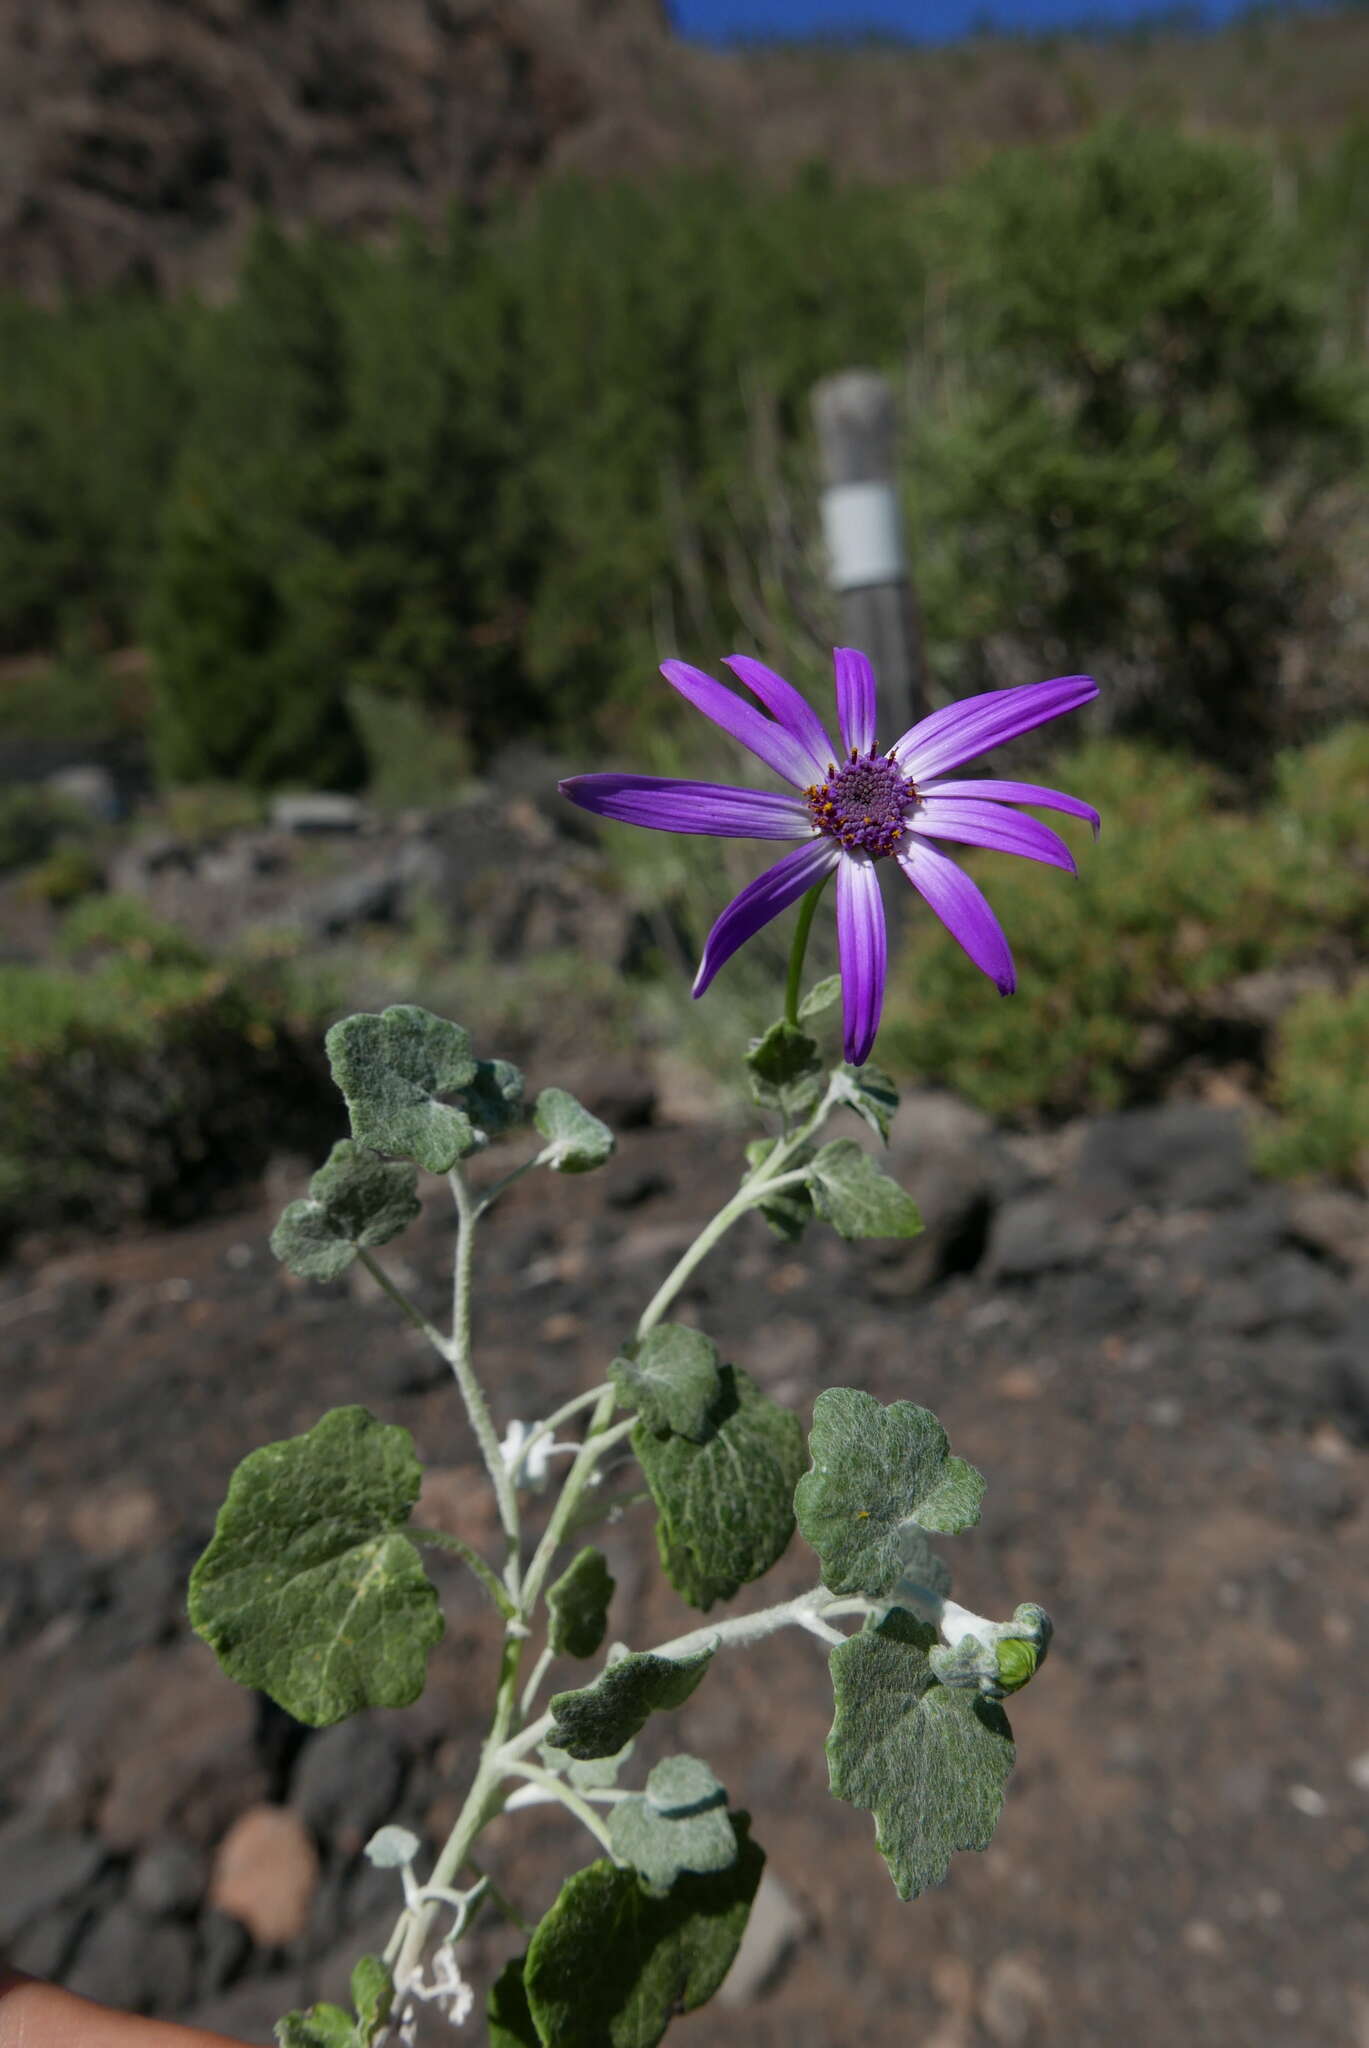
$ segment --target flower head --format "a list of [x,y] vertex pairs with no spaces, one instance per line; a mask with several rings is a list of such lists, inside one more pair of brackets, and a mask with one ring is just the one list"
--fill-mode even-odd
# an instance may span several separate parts
[[795,794],[629,774],[586,774],[560,783],[570,801],[606,817],[659,830],[800,843],[739,894],[717,919],[706,941],[693,992],[700,996],[729,956],[785,908],[835,872],[845,1057],[854,1066],[866,1061],[878,1031],[887,970],[887,941],[877,863],[891,858],[975,963],[1006,996],[1016,985],[1008,941],[981,890],[935,843],[949,841],[1009,852],[1075,871],[1074,857],[1059,834],[1008,806],[1023,802],[1085,818],[1098,831],[1097,811],[1073,796],[1024,782],[952,779],[950,771],[1098,695],[1093,679],[1077,675],[980,695],[942,707],[905,732],[883,753],[876,745],[876,682],[870,661],[857,650],[840,648],[834,653],[840,748],[834,747],[815,711],[791,684],[751,656],[729,656],[726,664],[759,702],[761,710],[702,672],[674,659],[661,665],[673,688],[786,781]]

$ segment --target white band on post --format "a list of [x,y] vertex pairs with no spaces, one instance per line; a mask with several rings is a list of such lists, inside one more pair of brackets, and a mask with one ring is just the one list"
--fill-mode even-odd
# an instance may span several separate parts
[[869,481],[831,486],[822,491],[822,524],[830,562],[831,587],[838,592],[902,581],[906,575],[900,512],[895,486],[885,481]]

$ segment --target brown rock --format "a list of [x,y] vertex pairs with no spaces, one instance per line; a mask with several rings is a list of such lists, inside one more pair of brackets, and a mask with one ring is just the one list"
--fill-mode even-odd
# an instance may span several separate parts
[[262,1804],[249,1809],[235,1822],[219,1846],[211,1873],[210,1902],[216,1909],[240,1921],[262,1947],[279,1947],[297,1938],[307,1926],[319,1875],[318,1857],[308,1831],[300,1817],[287,1808]]
[[152,1548],[164,1534],[165,1517],[157,1497],[145,1486],[115,1484],[92,1491],[78,1502],[70,1514],[70,1530],[79,1546],[94,1558],[107,1559]]
[[105,1786],[96,1817],[99,1833],[115,1851],[131,1851],[173,1830],[192,1841],[211,1842],[245,1802],[263,1795],[266,1781],[254,1747],[255,1705],[252,1696],[226,1679],[207,1650],[195,1644],[132,1659],[120,1674],[99,1684],[90,1733],[99,1750]]

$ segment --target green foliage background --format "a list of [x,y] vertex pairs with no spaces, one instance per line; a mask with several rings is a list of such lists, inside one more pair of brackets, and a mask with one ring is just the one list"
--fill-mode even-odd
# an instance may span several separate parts
[[1108,674],[1117,722],[1248,766],[1280,723],[1280,664],[1290,635],[1332,637],[1342,490],[1363,482],[1366,408],[1360,276],[1369,127],[1348,133],[1315,165],[1276,164],[1250,147],[1113,124],[1057,151],[1015,152],[943,189],[840,185],[818,167],[781,189],[723,171],[612,185],[560,179],[479,224],[458,218],[435,244],[413,231],[372,250],[261,225],[224,305],[109,294],[53,310],[0,301],[0,654],[143,642],[152,652],[157,757],[168,779],[354,784],[365,777],[378,706],[399,697],[445,726],[460,761],[519,737],[660,727],[656,659],[752,644],[803,669],[829,641],[834,623],[820,569],[806,404],[818,376],[865,361],[893,371],[905,399],[906,505],[935,683],[956,693],[1092,663]]

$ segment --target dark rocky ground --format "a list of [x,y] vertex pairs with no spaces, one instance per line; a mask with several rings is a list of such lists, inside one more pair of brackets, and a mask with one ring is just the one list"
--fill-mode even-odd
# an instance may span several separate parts
[[[1003,1141],[944,1097],[906,1104],[894,1151],[932,1226],[914,1245],[848,1247],[823,1231],[788,1249],[748,1219],[703,1270],[685,1304],[774,1393],[806,1409],[822,1385],[844,1382],[931,1405],[990,1482],[982,1528],[952,1545],[961,1599],[994,1614],[1036,1597],[1055,1615],[1057,1642],[1041,1680],[1012,1705],[1021,1759],[993,1848],[958,1860],[944,1890],[901,1906],[874,1850],[870,1819],[829,1799],[822,1750],[831,1697],[820,1645],[797,1634],[729,1661],[652,1740],[704,1752],[749,1809],[780,1888],[766,1898],[778,1954],[737,1995],[677,2028],[679,2038],[809,2047],[1023,2048],[1102,2043],[1369,2044],[1369,1745],[1364,1440],[1369,1421],[1369,1233],[1364,1202],[1324,1190],[1289,1193],[1252,1180],[1234,1115],[1189,1103],[1076,1126],[1049,1139]],[[183,1230],[14,1262],[0,1274],[0,1647],[0,1939],[17,1963],[109,2001],[211,2022],[258,2041],[284,2006],[341,1989],[343,1965],[391,1924],[391,1886],[357,1857],[368,1829],[396,1815],[436,1839],[474,1754],[494,1648],[478,1595],[441,1564],[450,1623],[417,1706],[311,1735],[224,1679],[184,1622],[183,1583],[238,1458],[356,1398],[413,1430],[430,1477],[424,1515],[487,1541],[491,1526],[468,1438],[441,1371],[367,1285],[301,1285],[274,1265],[265,1238],[300,1166],[257,1209]],[[732,1182],[742,1135],[700,1126],[631,1129],[601,1176],[521,1183],[489,1230],[477,1313],[481,1353],[501,1424],[591,1385],[673,1255]],[[261,1868],[304,1931],[270,1946],[208,1903],[212,1859],[236,1818],[266,1802],[293,1816]],[[619,1581],[614,1630],[641,1647],[685,1624],[638,1509],[602,1537]],[[498,1822],[487,1842],[502,1883],[535,1911],[583,1848],[570,1821],[538,1810]],[[441,1312],[450,1225],[437,1207],[396,1251],[429,1310]],[[754,1603],[807,1583],[812,1566],[797,1542]],[[477,1951],[488,1972],[511,1946],[495,1928]]]

